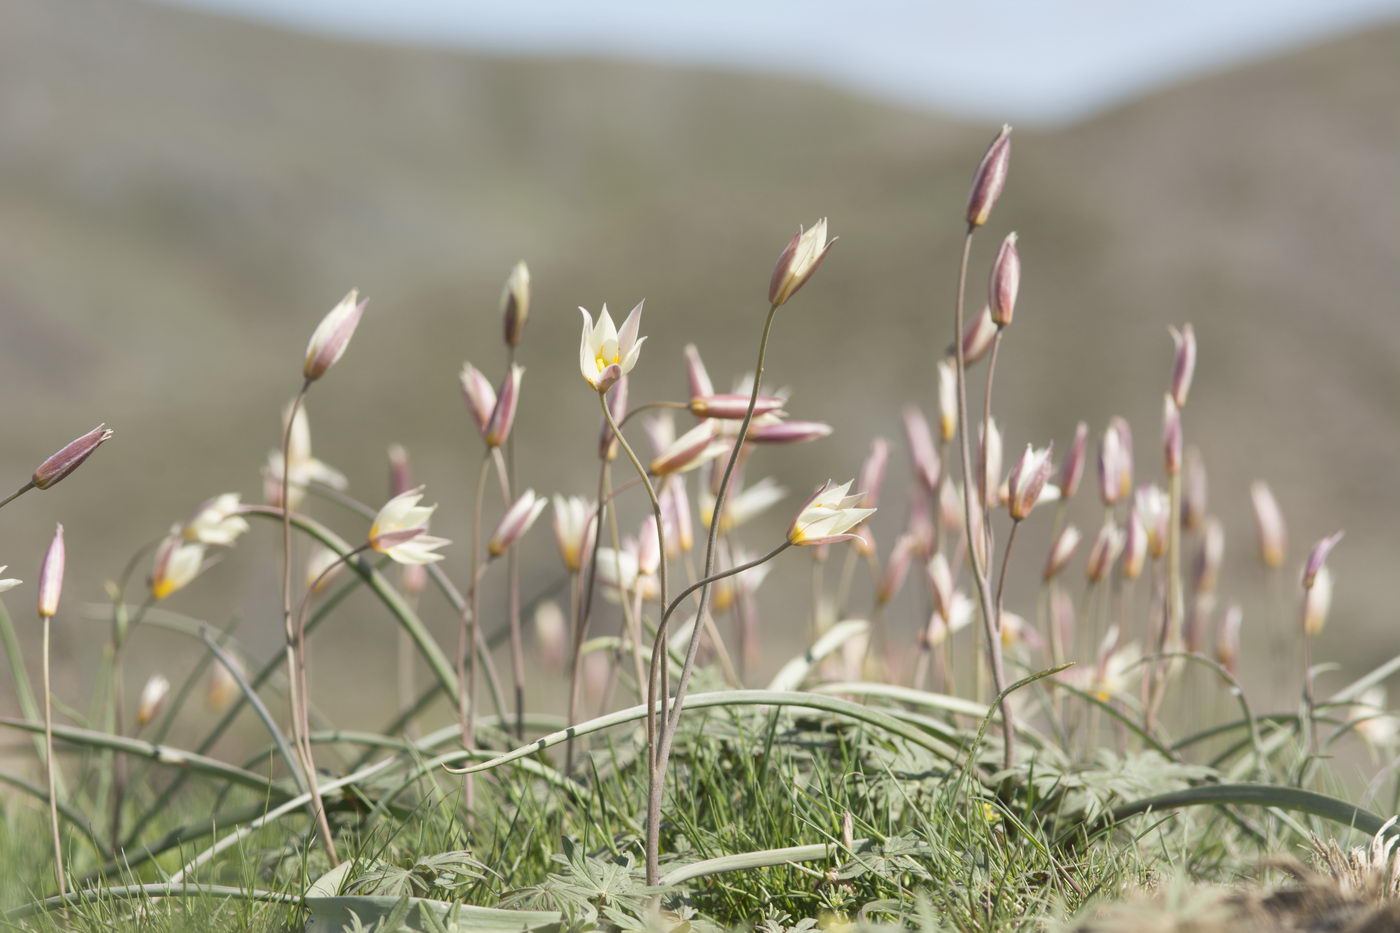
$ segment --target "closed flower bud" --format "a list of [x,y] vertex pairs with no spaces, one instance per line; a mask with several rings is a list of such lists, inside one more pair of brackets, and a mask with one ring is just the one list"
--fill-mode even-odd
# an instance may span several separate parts
[[827,241],[827,219],[822,217],[811,229],[804,231],[800,229],[782,253],[776,263],[770,281],[768,296],[771,305],[783,305],[810,279],[836,240]]
[[976,227],[985,224],[1004,188],[1009,166],[1011,126],[1003,125],[1001,131],[990,145],[979,164],[974,175],[966,216],[969,227]]
[[1160,487],[1154,484],[1139,488],[1134,501],[1134,513],[1142,524],[1147,537],[1148,552],[1154,559],[1162,556],[1166,549],[1170,520],[1168,496]]
[[497,401],[495,389],[483,373],[470,363],[465,363],[459,377],[462,392],[470,413],[478,429],[484,436],[492,415],[496,408]]
[[684,349],[687,362],[687,373],[690,398],[703,397],[715,394],[715,390],[701,358],[698,350],[694,344],[688,344]]
[[359,301],[357,290],[352,290],[341,302],[326,315],[314,331],[307,348],[303,371],[305,379],[309,382],[321,378],[341,357],[347,348],[362,315],[366,302]]
[[488,447],[498,447],[504,444],[509,435],[515,418],[524,368],[517,364],[512,364],[510,371],[502,382],[493,411],[484,431],[484,439]]
[[813,546],[847,540],[854,536],[848,531],[873,514],[875,510],[856,507],[862,498],[862,494],[848,495],[852,482],[838,486],[829,481],[818,489],[799,512],[789,529],[788,538],[790,543],[800,546]]
[[651,461],[648,467],[649,472],[657,476],[664,476],[696,468],[726,453],[730,448],[729,444],[717,439],[714,421],[702,422],[672,442],[670,446]]
[[1242,620],[1242,609],[1237,605],[1231,605],[1221,619],[1217,630],[1216,649],[1216,659],[1231,675],[1236,673],[1240,647],[1240,632]]
[[1005,238],[994,260],[989,279],[989,305],[992,321],[999,327],[1008,326],[1012,321],[1020,280],[1021,268],[1017,244],[1017,234],[1013,232]]
[[832,426],[824,423],[808,421],[766,421],[762,423],[756,422],[752,424],[746,436],[746,442],[754,444],[792,444],[812,442],[829,436],[833,430]]
[[1137,511],[1133,509],[1123,541],[1121,568],[1122,576],[1128,580],[1135,580],[1141,575],[1148,552],[1148,533]]
[[884,569],[875,593],[876,602],[880,605],[885,605],[897,595],[905,580],[910,563],[918,546],[917,538],[906,533],[897,540]]
[[994,339],[999,329],[992,317],[990,306],[985,306],[982,310],[966,328],[961,338],[964,360],[967,366],[971,366],[985,357],[990,350]]
[[1103,580],[1124,546],[1124,537],[1122,532],[1110,518],[1102,527],[1089,553],[1086,569],[1086,576],[1089,583],[1094,584]]
[[63,479],[80,466],[100,445],[113,436],[113,432],[104,425],[100,425],[71,442],[42,462],[34,471],[31,480],[34,487],[42,490],[49,488]]
[[1195,587],[1198,595],[1214,593],[1217,587],[1220,567],[1223,559],[1224,539],[1224,528],[1218,520],[1211,518],[1205,524],[1200,549],[1198,553],[1195,569]]
[[1185,449],[1182,498],[1182,527],[1188,531],[1194,531],[1200,528],[1205,518],[1208,506],[1208,483],[1206,471],[1198,448],[1192,446]]
[[499,523],[488,544],[489,553],[494,558],[502,555],[519,540],[538,518],[549,502],[545,498],[536,496],[533,490],[526,490],[508,510]]
[[1086,462],[1088,428],[1086,423],[1079,422],[1068,452],[1061,465],[1056,484],[1061,491],[1061,501],[1067,501],[1074,496],[1082,480]]
[[1011,471],[1008,482],[1008,509],[1014,521],[1021,521],[1027,518],[1037,503],[1048,481],[1052,467],[1050,447],[1037,450],[1028,444],[1026,450]]
[[1192,382],[1196,360],[1196,342],[1192,325],[1188,323],[1179,331],[1172,327],[1170,331],[1175,347],[1175,351],[1171,381],[1170,395],[1178,408],[1184,408]]
[[1002,466],[1002,437],[994,418],[982,426],[979,448],[979,470],[978,477],[979,491],[987,508],[995,508],[999,503],[1000,481]]
[[505,284],[501,298],[501,308],[505,343],[510,346],[517,346],[521,341],[524,329],[529,313],[531,296],[529,271],[525,262],[521,261],[514,266]]
[[1164,399],[1163,434],[1164,468],[1168,476],[1176,475],[1181,472],[1183,455],[1182,444],[1182,428],[1179,408],[1171,395],[1165,395]]
[[1324,565],[1316,573],[1311,584],[1304,592],[1302,604],[1302,620],[1304,632],[1310,637],[1315,637],[1321,633],[1327,621],[1332,599],[1332,579],[1329,569]]
[[945,555],[940,552],[933,555],[927,566],[927,578],[931,593],[935,612],[946,621],[951,618],[955,591],[954,582],[949,564]]
[[874,508],[878,506],[879,495],[885,477],[888,460],[888,444],[882,437],[876,437],[872,442],[870,451],[862,466],[857,482],[858,486],[864,491],[865,498],[861,503],[863,507]]
[[161,674],[156,674],[148,679],[140,695],[136,717],[136,723],[138,727],[142,727],[152,722],[162,708],[170,690],[170,681]]
[[1305,589],[1312,588],[1318,575],[1324,567],[1327,558],[1331,551],[1342,538],[1344,533],[1340,531],[1319,541],[1310,553],[1304,568],[1302,582]]
[[932,491],[937,489],[941,474],[941,462],[933,441],[928,424],[920,410],[912,406],[907,406],[903,411],[903,423],[906,440],[915,475],[927,490]]
[[166,598],[189,584],[202,569],[205,553],[204,545],[186,540],[179,526],[174,526],[169,534],[161,543],[156,551],[149,586],[152,599],[159,601]]
[[1073,525],[1066,525],[1054,540],[1046,561],[1042,575],[1044,581],[1049,581],[1059,574],[1072,558],[1081,540],[1080,531]]
[[56,615],[62,591],[65,566],[65,550],[63,526],[59,523],[42,562],[39,577],[37,610],[41,618],[50,618]]
[[[689,403],[689,409],[696,417],[734,420],[742,420],[748,411],[750,399],[749,395],[731,394],[710,394],[712,395],[692,397]],[[771,396],[758,396],[753,410],[755,417],[779,411],[785,403],[785,399]]]
[[955,360],[945,358],[938,363],[939,437],[942,442],[949,443],[956,434],[958,422],[958,403],[956,389],[956,364]]
[[1282,513],[1267,483],[1258,481],[1251,485],[1251,496],[1256,524],[1260,559],[1267,568],[1274,569],[1282,566],[1286,558],[1287,544],[1287,535]]
[[591,530],[593,529],[594,507],[581,497],[564,497],[557,495],[553,497],[553,528],[562,559],[567,570],[575,573],[579,571],[592,544]]
[[1100,443],[1098,461],[1101,499],[1106,507],[1113,507],[1121,498],[1120,476],[1122,471],[1123,457],[1120,436],[1111,423],[1103,435]]

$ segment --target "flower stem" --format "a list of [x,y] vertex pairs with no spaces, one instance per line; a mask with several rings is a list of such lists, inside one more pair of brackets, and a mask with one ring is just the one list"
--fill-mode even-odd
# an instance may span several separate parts
[[2,508],[22,495],[35,487],[32,480],[21,487],[15,492],[0,502],[0,508]]
[[62,848],[58,815],[56,785],[56,764],[53,748],[51,672],[50,652],[51,632],[51,617],[44,615],[43,620],[42,651],[42,668],[44,703],[46,760],[50,817],[55,863],[55,872],[60,896],[67,896],[67,883],[62,854]]
[[[476,691],[479,621],[480,541],[481,534],[483,501],[491,466],[491,457],[489,451],[482,459],[475,491],[471,536],[469,571],[469,582],[464,609],[459,621],[457,656],[458,711],[463,748],[470,749],[474,746],[477,699]],[[474,805],[474,785],[471,775],[464,775],[464,805],[470,813]]]
[[[516,736],[519,741],[524,741],[525,725],[525,675],[519,580],[518,549],[512,547],[507,551],[508,603],[510,626],[510,642],[516,706]],[[518,490],[514,431],[507,436],[505,457],[508,467],[506,480],[508,487],[507,508]],[[507,378],[515,366],[516,348],[514,344],[508,344]]]
[[[700,634],[702,627],[697,624],[693,630],[683,666],[677,684],[675,699],[661,735],[655,764],[649,779],[646,854],[646,873],[649,885],[659,882],[659,840],[660,814],[665,775],[675,731],[681,712],[685,695],[701,641]],[[708,578],[713,572],[716,544],[728,487],[750,426],[762,382],[767,346],[775,316],[780,304],[772,303],[768,311],[760,340],[750,399],[718,488],[707,535],[707,544],[701,580]],[[708,583],[700,585],[697,603],[697,619],[704,617],[709,589]],[[653,653],[664,650],[668,618],[663,617],[659,625]]]
[[963,474],[964,512],[968,554],[978,595],[994,686],[998,696],[1003,729],[1003,764],[1010,768],[1014,753],[1014,725],[1009,706],[1004,700],[1005,683],[1000,640],[986,576],[973,536],[976,532],[972,518],[974,480],[971,462],[971,446],[967,420],[967,364],[962,340],[965,314],[964,304],[971,245],[975,227],[969,226],[964,238],[959,270],[955,310],[955,328],[954,343],[956,358],[960,448]]

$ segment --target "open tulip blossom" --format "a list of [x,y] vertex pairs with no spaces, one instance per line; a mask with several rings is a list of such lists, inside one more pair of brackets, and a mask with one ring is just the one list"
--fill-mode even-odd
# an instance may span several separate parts
[[638,303],[625,320],[620,330],[616,328],[605,303],[595,324],[587,309],[579,308],[584,318],[580,350],[580,364],[582,377],[599,392],[605,392],[623,376],[632,370],[638,360],[641,347],[647,338],[637,336],[644,303]]
[[854,507],[864,498],[863,494],[847,495],[853,481],[837,486],[828,480],[803,507],[789,529],[788,539],[791,544],[799,546],[812,546],[836,542],[856,537],[848,531],[875,513],[875,509]]
[[367,536],[370,548],[385,554],[399,564],[425,564],[440,560],[445,556],[435,551],[451,542],[447,539],[428,535],[428,522],[436,506],[419,506],[422,496],[422,486],[407,491],[389,500],[379,511]]

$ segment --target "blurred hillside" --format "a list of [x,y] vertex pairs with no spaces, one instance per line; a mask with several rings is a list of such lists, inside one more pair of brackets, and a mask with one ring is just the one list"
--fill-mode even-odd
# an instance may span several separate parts
[[[497,293],[512,262],[529,260],[537,296],[521,358],[528,368],[519,432],[523,480],[539,490],[591,490],[598,406],[576,373],[577,305],[623,312],[645,296],[647,345],[632,398],[676,398],[684,387],[680,348],[694,340],[721,384],[750,367],[770,267],[795,227],[827,214],[841,241],[816,280],[781,316],[770,358],[771,380],[794,389],[793,416],[831,420],[838,432],[824,443],[764,455],[798,502],[809,485],[854,474],[873,434],[899,438],[899,405],[933,398],[933,364],[948,340],[962,205],[972,167],[995,129],[887,107],[825,88],[770,78],[585,61],[506,60],[321,39],[125,0],[9,0],[0,46],[0,387],[6,402],[2,481],[17,487],[40,458],[101,420],[118,436],[60,489],[28,495],[5,510],[4,562],[30,582],[54,519],[68,526],[71,618],[58,637],[70,652],[106,634],[77,613],[137,548],[215,491],[260,496],[259,472],[314,323],[353,285],[371,298],[367,317],[347,357],[311,396],[316,453],[345,470],[362,499],[383,497],[385,445],[402,441],[442,509],[437,532],[465,540],[467,489],[480,452],[455,386],[462,360],[501,372]],[[1065,443],[1079,418],[1098,430],[1115,413],[1134,421],[1141,476],[1156,464],[1159,409],[1172,351],[1166,325],[1192,320],[1202,347],[1186,425],[1210,466],[1213,507],[1228,523],[1228,562],[1256,633],[1263,624],[1246,491],[1251,478],[1270,478],[1290,521],[1298,561],[1310,540],[1343,526],[1348,538],[1333,558],[1339,593],[1326,655],[1355,666],[1400,651],[1390,587],[1398,557],[1396,463],[1400,463],[1400,261],[1400,128],[1393,97],[1400,75],[1400,29],[1387,29],[1201,80],[1057,133],[1017,133],[1008,191],[974,257],[974,302],[997,237],[1018,228],[1025,275],[1017,321],[1003,349],[997,400],[1011,451],[1028,441]],[[225,622],[237,607],[242,637],[262,655],[278,643],[272,529],[258,526],[245,545],[170,607]],[[389,645],[384,616],[362,603],[360,615],[315,663],[327,666]],[[784,586],[806,601],[807,562],[798,554],[765,585],[770,613],[781,619]],[[544,528],[528,544],[526,592],[550,583],[556,563]],[[1098,507],[1084,496],[1080,526],[1097,528]],[[882,540],[892,540],[899,516],[884,515]],[[348,536],[363,530],[321,507]],[[453,620],[434,607],[433,624],[445,634]],[[461,579],[466,548],[457,548],[450,569]],[[9,601],[23,619],[29,587]],[[788,639],[773,622],[774,653]],[[1026,578],[1041,558],[1024,551]]]

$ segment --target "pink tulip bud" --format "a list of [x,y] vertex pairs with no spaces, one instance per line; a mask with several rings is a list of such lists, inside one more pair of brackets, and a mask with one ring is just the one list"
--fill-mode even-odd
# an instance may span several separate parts
[[113,436],[113,431],[99,424],[97,427],[69,443],[41,463],[34,471],[31,480],[34,487],[42,490],[49,488],[66,477],[80,466],[100,445]]
[[40,569],[38,589],[38,613],[41,618],[50,618],[56,615],[62,591],[65,565],[65,550],[63,526],[58,524],[53,538],[47,550]]
[[833,430],[831,425],[823,423],[807,421],[781,421],[761,424],[752,424],[746,438],[747,443],[762,444],[791,444],[811,442],[829,436]]
[[1178,408],[1184,408],[1190,390],[1196,362],[1196,342],[1192,325],[1187,322],[1179,332],[1174,328],[1170,330],[1175,346],[1175,353],[1171,378],[1171,386],[1170,395]]
[[878,506],[879,494],[885,477],[888,460],[888,444],[882,437],[876,437],[872,443],[870,451],[862,466],[857,482],[858,487],[864,491],[865,497],[861,505],[867,508],[874,508]]
[[496,392],[487,378],[473,365],[466,363],[462,369],[459,379],[464,398],[478,430],[484,435],[497,403]]
[[982,310],[966,328],[962,337],[964,360],[967,366],[971,366],[988,354],[999,328],[993,319],[990,307],[985,305]]
[[908,448],[915,474],[927,490],[932,491],[938,488],[941,472],[941,462],[932,438],[929,426],[922,412],[913,406],[906,406],[903,411],[903,424]]
[[1195,566],[1195,587],[1197,594],[1210,594],[1215,592],[1218,582],[1220,568],[1223,560],[1224,538],[1224,528],[1218,520],[1211,518],[1206,522],[1202,539]]
[[688,344],[684,350],[687,362],[687,372],[690,398],[703,397],[715,394],[714,388],[698,351],[694,344]]
[[1302,580],[1304,589],[1311,589],[1314,585],[1317,576],[1322,570],[1331,551],[1342,538],[1345,532],[1339,531],[1337,533],[1322,539],[1315,545],[1306,562]]
[[1042,577],[1047,582],[1059,574],[1072,558],[1081,540],[1080,531],[1073,525],[1066,525],[1054,540],[1045,564]]
[[1251,487],[1251,496],[1256,523],[1260,559],[1267,568],[1275,569],[1283,565],[1286,559],[1287,543],[1286,529],[1281,511],[1268,485],[1263,482],[1255,482]]
[[1005,238],[994,261],[989,277],[989,304],[992,320],[998,327],[1008,326],[1012,321],[1020,281],[1021,267],[1017,245],[1017,234],[1013,232]]
[[1086,422],[1079,422],[1068,452],[1061,465],[1056,484],[1060,488],[1062,502],[1066,502],[1074,496],[1081,482],[1085,468],[1088,430]]
[[835,240],[827,241],[827,219],[822,217],[811,229],[804,232],[800,229],[782,253],[776,263],[771,277],[768,297],[771,304],[776,305],[784,304],[809,280],[826,256]]
[[1182,505],[1182,525],[1185,530],[1194,531],[1201,527],[1207,511],[1208,503],[1208,483],[1206,471],[1198,448],[1191,446],[1186,449],[1184,463]]
[[[624,378],[616,382],[607,404],[614,421],[620,425],[627,412],[628,394],[628,380]],[[603,419],[599,441],[599,457],[610,461],[616,458],[618,451],[616,438],[607,419]]]
[[501,556],[524,535],[538,518],[549,502],[543,497],[537,497],[533,490],[526,490],[507,511],[500,521],[488,544],[489,552],[493,558]]
[[307,348],[303,371],[305,380],[310,382],[321,378],[343,355],[357,327],[367,302],[358,301],[358,290],[352,290],[342,301],[325,316],[312,335]]
[[1123,534],[1110,518],[1102,527],[1089,553],[1086,569],[1086,576],[1089,583],[1096,584],[1105,578],[1113,563],[1117,558],[1123,546]]
[[1052,447],[1037,450],[1028,444],[1025,451],[1013,468],[1008,481],[1008,507],[1013,520],[1021,521],[1027,518],[1037,503],[1049,479],[1052,467],[1051,457]]
[[[696,417],[732,420],[742,420],[748,411],[750,398],[748,395],[732,394],[710,394],[712,395],[692,397],[689,403],[689,409]],[[785,399],[769,396],[758,396],[754,408],[755,417],[779,411],[785,403]]]
[[528,317],[531,299],[529,270],[525,262],[521,261],[514,266],[504,286],[500,303],[503,322],[504,338],[507,345],[514,347],[521,342],[524,327]]
[[1219,623],[1216,645],[1216,659],[1230,674],[1235,675],[1239,654],[1242,611],[1238,605],[1231,605]]
[[1009,167],[1011,126],[1003,125],[1001,131],[992,142],[980,162],[974,175],[966,216],[969,227],[976,227],[985,224],[1004,187]]
[[484,432],[484,438],[488,447],[498,447],[504,444],[510,433],[516,413],[524,368],[517,364],[512,364],[510,371],[502,382],[495,405]]
[[1179,408],[1171,395],[1165,395],[1164,400],[1163,431],[1164,465],[1167,476],[1174,476],[1181,472],[1183,454],[1182,447],[1182,428]]
[[875,594],[876,602],[880,605],[885,605],[897,595],[906,577],[911,561],[919,544],[915,537],[905,534],[897,540],[884,569]]

